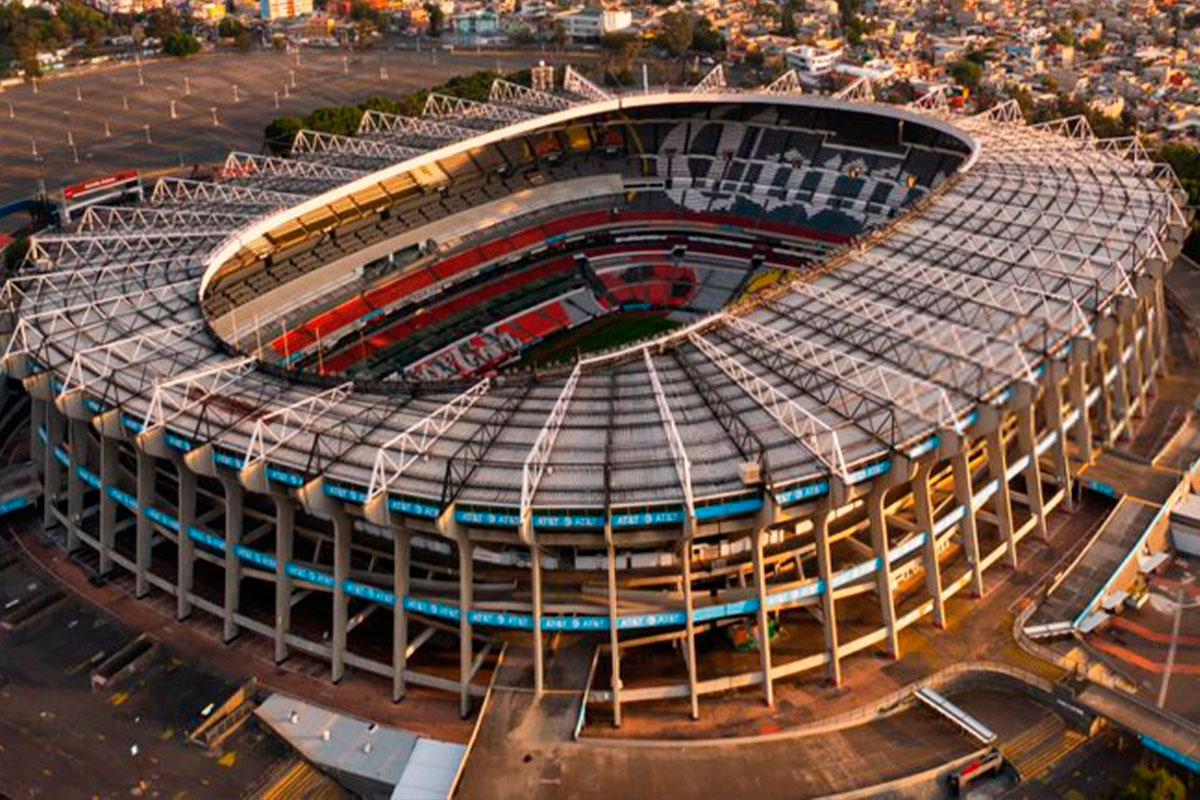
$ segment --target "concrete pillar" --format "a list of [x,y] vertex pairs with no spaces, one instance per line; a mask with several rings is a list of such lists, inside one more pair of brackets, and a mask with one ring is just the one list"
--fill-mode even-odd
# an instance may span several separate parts
[[867,498],[870,534],[873,549],[877,559],[876,582],[876,590],[879,600],[882,621],[886,629],[886,644],[889,655],[896,660],[900,657],[893,590],[890,550],[884,506],[887,487],[882,481],[876,480]]
[[1087,391],[1085,381],[1087,361],[1085,357],[1077,357],[1072,353],[1068,377],[1068,382],[1070,401],[1073,408],[1078,410],[1079,414],[1071,433],[1084,464],[1090,463],[1092,448],[1092,434],[1091,423],[1086,405],[1086,395]]
[[471,708],[470,685],[473,656],[473,629],[469,613],[473,605],[473,543],[463,535],[458,541],[459,560],[460,652],[460,714],[464,719],[470,714]]
[[825,647],[830,659],[830,678],[835,686],[842,686],[842,674],[840,664],[835,598],[831,581],[833,575],[828,528],[829,509],[827,500],[821,502],[817,511],[812,518],[819,576],[823,589],[821,596],[822,604]]
[[119,447],[117,439],[100,435],[100,476],[101,486],[99,502],[99,574],[104,577],[112,571],[112,555],[115,544],[116,512],[116,503],[109,493],[110,489],[117,486]]
[[685,611],[685,655],[688,677],[690,703],[691,707],[690,713],[693,720],[699,719],[696,652],[695,642],[694,606],[692,584],[691,559],[691,537],[686,535],[680,549],[680,555],[682,571],[682,583]]
[[946,623],[945,612],[934,524],[931,493],[929,478],[933,466],[930,462],[918,464],[912,483],[914,493],[918,528],[926,534],[923,560],[927,592],[933,602],[933,619],[936,627],[945,629]]
[[235,618],[240,606],[241,562],[236,550],[241,543],[243,527],[243,505],[244,499],[242,486],[236,478],[222,477],[221,482],[225,499],[224,560],[224,568],[223,639],[225,643],[231,642],[240,632]]
[[290,629],[292,584],[292,579],[286,570],[287,564],[291,561],[293,552],[295,510],[291,498],[285,495],[275,493],[272,497],[276,510],[275,575],[275,611],[274,660],[278,665],[287,658],[288,652],[285,638]]
[[67,552],[73,552],[78,545],[77,531],[82,528],[83,518],[85,485],[79,471],[87,465],[88,449],[86,422],[72,418],[67,424],[70,439],[69,446],[70,463],[67,469],[68,518],[67,543]]
[[44,464],[45,454],[45,448],[42,435],[46,426],[46,419],[47,401],[40,399],[31,395],[31,406],[30,445],[31,460],[36,464]]
[[610,634],[610,663],[613,719],[615,728],[621,726],[621,707],[620,694],[621,688],[619,623],[617,613],[616,550],[611,537],[611,520],[606,523],[607,557],[607,573],[608,607]]
[[768,707],[774,707],[773,682],[771,675],[772,665],[770,634],[763,547],[767,532],[766,527],[756,527],[751,534],[752,556],[755,586],[758,605],[757,618],[759,637],[760,662],[763,679],[764,701]]
[[1073,511],[1075,506],[1072,489],[1073,479],[1067,452],[1067,433],[1063,424],[1063,416],[1062,389],[1060,379],[1062,367],[1060,362],[1057,366],[1051,365],[1051,378],[1044,387],[1042,396],[1043,412],[1048,430],[1055,434],[1055,441],[1051,449],[1054,462],[1054,471],[1059,487],[1064,493],[1065,510]]
[[1131,390],[1131,398],[1135,398],[1138,403],[1138,416],[1144,419],[1147,415],[1146,374],[1147,370],[1143,356],[1143,344],[1138,340],[1137,333],[1141,318],[1141,304],[1137,303],[1126,324],[1126,339],[1130,345],[1131,352],[1130,371],[1132,385]]
[[1032,403],[1022,405],[1017,411],[1017,433],[1018,447],[1021,454],[1028,457],[1023,473],[1027,501],[1035,523],[1034,531],[1042,540],[1047,538],[1046,519],[1039,464],[1036,449],[1036,439],[1033,407]]
[[1115,419],[1114,400],[1117,393],[1116,379],[1111,383],[1107,382],[1107,375],[1110,368],[1113,364],[1112,341],[1111,336],[1108,340],[1098,343],[1095,361],[1097,376],[1097,385],[1101,388],[1098,403],[1098,423],[1105,442],[1112,443],[1112,432],[1116,425]]
[[544,638],[542,630],[543,602],[542,572],[540,560],[540,553],[535,540],[530,548],[531,594],[533,625],[532,633],[534,649],[534,684],[536,696],[541,696],[544,690]]
[[1154,318],[1153,302],[1152,298],[1146,298],[1142,305],[1142,321],[1143,333],[1141,345],[1142,349],[1142,369],[1147,392],[1152,396],[1157,395],[1157,379],[1158,371],[1156,363],[1160,356],[1156,349],[1156,322]]
[[952,457],[951,462],[956,503],[964,508],[963,516],[959,523],[959,527],[972,577],[971,584],[974,597],[983,597],[983,573],[978,538],[977,522],[974,507],[974,495],[969,461],[970,453],[970,443],[964,440],[961,445],[961,450]]
[[336,684],[340,682],[344,676],[349,614],[349,599],[344,587],[349,577],[352,536],[352,520],[343,512],[339,511],[332,515],[334,530],[334,571],[332,636],[331,681]]
[[998,424],[996,428],[985,437],[990,478],[996,482],[997,486],[993,498],[993,507],[1002,539],[1006,543],[1009,566],[1015,569],[1019,566],[1014,536],[1012,510],[1010,492],[1006,473],[1007,469],[1006,456],[1001,430],[1002,425]]
[[48,531],[58,523],[53,511],[62,490],[62,466],[56,456],[56,451],[64,442],[64,419],[62,415],[52,403],[42,401],[45,411],[46,419],[47,441],[44,450],[44,479],[43,494],[44,504],[43,525]]
[[1158,374],[1165,374],[1167,370],[1167,365],[1169,349],[1168,320],[1165,299],[1165,280],[1160,277],[1155,279],[1154,300],[1154,311],[1155,317],[1153,331],[1157,339],[1156,348],[1159,356],[1158,363]]
[[148,574],[150,569],[153,528],[146,511],[155,503],[155,458],[138,448],[136,454],[136,494],[138,510],[136,524],[136,549],[135,594],[139,599],[145,596],[149,590]]
[[190,597],[194,583],[195,545],[189,533],[195,522],[196,494],[196,476],[186,466],[181,458],[176,458],[175,463],[178,479],[178,520],[179,526],[177,536],[177,620],[184,620],[190,615],[192,603]]
[[404,599],[409,595],[411,546],[411,534],[406,530],[393,527],[393,551],[394,565],[393,592],[395,600],[393,611],[393,701],[398,702],[404,697],[406,690],[405,671],[407,667],[408,631],[408,622],[407,611],[404,606]]
[[[1118,422],[1124,421],[1123,435],[1127,438],[1132,438],[1131,417],[1131,398],[1128,366],[1123,357],[1125,346],[1124,323],[1118,323],[1114,335],[1110,340],[1113,344],[1113,360],[1117,367],[1115,394],[1115,407],[1114,411]],[[1110,442],[1114,439],[1110,436]]]

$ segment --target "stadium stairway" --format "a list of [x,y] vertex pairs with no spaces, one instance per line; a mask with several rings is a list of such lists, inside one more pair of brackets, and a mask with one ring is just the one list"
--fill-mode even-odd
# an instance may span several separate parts
[[1000,751],[1025,782],[1038,779],[1062,759],[1087,741],[1087,736],[1069,728],[1063,719],[1057,715],[1049,715],[1039,723],[1000,745]]

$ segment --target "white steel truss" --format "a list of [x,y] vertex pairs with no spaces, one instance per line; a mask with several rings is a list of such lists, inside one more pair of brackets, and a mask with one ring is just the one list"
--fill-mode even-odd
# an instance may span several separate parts
[[486,395],[491,387],[490,378],[484,378],[431,413],[411,425],[379,447],[373,467],[367,498],[372,498],[383,492],[389,491],[391,487],[413,463],[422,457],[478,400]]
[[690,91],[694,93],[707,93],[720,91],[726,88],[727,84],[724,68],[722,64],[716,64]]
[[909,107],[931,112],[949,112],[949,107],[946,96],[946,87],[942,85],[936,85],[919,98],[908,104]]
[[204,231],[152,232],[137,231],[126,234],[54,234],[34,237],[30,242],[29,261],[40,268],[48,269],[56,265],[81,262],[94,265],[116,261],[138,252],[204,252],[224,238],[223,231]]
[[113,373],[143,363],[159,351],[170,348],[186,340],[205,327],[201,318],[164,328],[159,328],[78,351],[72,358],[62,382],[60,394],[67,394],[74,391],[87,391],[95,382],[103,380]]
[[794,69],[789,69],[766,85],[760,90],[764,93],[769,94],[803,94],[803,88],[797,74]]
[[871,102],[875,100],[875,96],[871,82],[866,76],[858,78],[833,94],[832,98],[843,100],[850,102]]
[[868,360],[847,352],[797,338],[771,327],[760,324],[743,317],[726,316],[732,327],[771,348],[779,349],[807,365],[878,399],[906,414],[914,415],[943,429],[962,433],[962,427],[946,389],[921,377],[889,367],[881,362]]
[[679,480],[684,499],[685,507],[689,520],[695,520],[695,505],[692,482],[691,463],[656,369],[649,348],[645,348],[643,352],[646,369],[654,394],[660,418]]
[[151,231],[162,230],[229,231],[240,227],[255,216],[254,212],[191,210],[176,208],[157,208],[145,206],[91,206],[85,209],[76,226],[77,231],[89,233]]
[[346,155],[379,162],[399,162],[425,153],[424,149],[393,144],[383,140],[358,137],[350,137],[309,130],[302,130],[297,132],[292,145],[292,156],[329,154],[330,155]]
[[731,379],[767,413],[808,450],[831,474],[844,480],[848,478],[848,471],[837,431],[807,409],[801,406],[699,333],[693,332],[687,337],[707,358]]
[[220,178],[224,180],[241,179],[249,179],[259,177],[285,178],[327,181],[333,183],[348,182],[365,174],[365,171],[339,166],[235,151],[228,154],[220,173]]
[[385,134],[402,138],[409,137],[419,140],[429,140],[445,144],[466,139],[477,135],[478,131],[423,117],[412,117],[370,110],[363,113],[357,135]]
[[521,122],[536,118],[536,114],[516,108],[479,102],[435,93],[431,93],[427,98],[422,115],[429,118],[470,119],[490,121],[498,125],[507,122]]
[[489,94],[489,103],[495,105],[509,105],[537,112],[564,110],[574,105],[568,98],[523,86],[497,77],[493,82]]
[[160,178],[156,183],[151,196],[151,205],[198,205],[210,209],[213,205],[229,207],[244,207],[268,210],[296,204],[305,199],[307,195],[232,185],[225,183],[207,182],[176,178]]
[[165,426],[172,420],[185,414],[211,397],[224,395],[230,387],[243,377],[253,372],[257,364],[256,359],[248,356],[204,366],[192,371],[158,380],[154,385],[142,428],[143,434]]
[[285,445],[303,432],[311,430],[326,414],[335,409],[353,393],[353,382],[347,382],[315,394],[311,395],[262,416],[255,422],[243,461],[243,469],[249,469],[257,464],[266,462],[274,452]]
[[564,71],[563,80],[563,89],[567,92],[577,95],[591,101],[601,101],[610,99],[612,95],[581,74],[572,65],[567,65]]
[[528,538],[528,531],[532,523],[532,504],[550,458],[555,443],[581,376],[581,364],[577,363],[566,382],[540,431],[523,462],[520,507],[520,517],[523,534]]

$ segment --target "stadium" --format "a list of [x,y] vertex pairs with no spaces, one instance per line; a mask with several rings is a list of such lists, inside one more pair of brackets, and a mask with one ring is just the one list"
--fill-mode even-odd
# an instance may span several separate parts
[[720,67],[691,90],[610,94],[568,67],[559,80],[542,68],[529,88],[498,80],[488,104],[431,95],[420,119],[366,112],[356,138],[301,131],[288,158],[234,152],[209,180],[162,177],[137,205],[92,205],[62,230],[36,238],[24,268],[4,285],[5,368],[31,395],[35,460],[44,466],[45,524],[139,596],[171,595],[179,618],[211,614],[228,642],[244,632],[271,641],[277,662],[296,652],[327,660],[335,683],[351,668],[382,677],[398,701],[412,685],[445,692],[468,715],[502,644],[531,647],[536,689],[544,689],[544,649],[560,636],[590,637],[604,649],[587,701],[620,717],[622,704],[683,700],[698,717],[702,697],[746,689],[772,703],[775,682],[821,672],[840,685],[843,660],[876,650],[900,658],[899,631],[922,620],[944,628],[950,598],[982,595],[989,568],[1018,563],[1024,538],[1045,536],[1047,513],[1073,505],[1077,474],[1101,445],[1126,437],[1154,391],[1167,343],[1163,280],[1192,220],[1176,178],[1131,139],[1097,140],[1082,118],[1028,126],[1012,102],[977,116],[954,114],[937,94],[905,107],[876,103],[863,81],[832,97],[801,94],[792,75],[751,92],[726,87]]

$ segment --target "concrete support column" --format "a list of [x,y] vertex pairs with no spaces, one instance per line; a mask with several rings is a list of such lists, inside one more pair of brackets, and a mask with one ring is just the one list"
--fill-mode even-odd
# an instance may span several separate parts
[[993,496],[993,509],[1002,538],[1006,544],[1009,566],[1015,569],[1019,566],[1014,535],[1011,499],[1007,476],[1006,456],[1001,430],[1002,425],[998,424],[996,429],[986,435],[986,445],[990,478],[996,482],[996,490]]
[[118,465],[118,440],[100,435],[100,475],[101,487],[99,501],[99,574],[104,577],[112,571],[112,555],[115,545],[116,512],[118,507],[109,492],[110,488],[117,486]]
[[64,442],[64,419],[62,415],[52,403],[42,401],[45,411],[46,419],[47,441],[44,450],[44,478],[43,495],[44,505],[43,524],[45,529],[49,530],[57,524],[57,520],[53,513],[55,505],[60,498],[63,472],[62,465],[56,456],[56,451]]
[[692,720],[699,718],[694,613],[691,565],[691,536],[685,536],[680,552],[682,572],[682,584],[685,608],[685,656],[687,667]]
[[460,616],[459,626],[460,642],[460,714],[464,719],[469,715],[471,708],[471,701],[469,689],[473,656],[473,630],[469,613],[473,603],[473,543],[464,536],[458,540],[459,562],[459,594]]
[[812,519],[819,574],[823,589],[821,596],[825,647],[829,657],[830,669],[830,678],[835,686],[842,686],[842,673],[840,665],[836,610],[836,603],[831,581],[833,573],[831,559],[828,525],[829,512],[828,501],[824,500],[820,504]]
[[1063,424],[1063,413],[1062,392],[1060,380],[1062,365],[1059,363],[1050,365],[1051,378],[1044,387],[1042,397],[1043,410],[1048,430],[1054,434],[1055,440],[1051,448],[1054,462],[1054,471],[1059,487],[1064,493],[1065,508],[1069,511],[1073,511],[1075,506],[1072,489],[1073,479],[1067,452],[1066,431]]
[[335,685],[344,678],[349,616],[349,598],[345,591],[345,585],[349,577],[351,557],[352,527],[351,517],[340,511],[332,515],[334,531],[334,571],[332,637],[331,680]]
[[984,588],[981,555],[979,549],[977,523],[974,506],[974,494],[969,460],[970,447],[968,442],[963,441],[960,451],[953,456],[951,463],[956,503],[964,509],[963,516],[959,523],[959,527],[972,577],[971,584],[974,597],[982,597]]
[[83,518],[85,485],[78,469],[87,466],[88,448],[86,423],[81,420],[72,419],[68,422],[70,463],[67,469],[68,520],[67,541],[67,552],[73,552],[78,545],[77,531],[82,528]]
[[610,663],[613,719],[615,728],[621,726],[621,709],[620,692],[621,688],[619,623],[617,613],[616,550],[611,537],[611,521],[606,524],[607,554],[607,572],[608,606],[610,633]]
[[535,540],[530,549],[531,593],[533,624],[532,632],[534,649],[534,678],[535,696],[541,696],[544,691],[544,637],[542,629],[543,601],[542,573],[539,550]]
[[876,582],[876,590],[879,600],[881,615],[886,631],[886,644],[889,655],[896,660],[900,657],[893,590],[890,550],[884,506],[887,487],[883,482],[877,480],[867,498],[870,534],[873,549],[877,559]]
[[1027,502],[1035,523],[1034,531],[1042,540],[1047,538],[1046,519],[1039,464],[1036,449],[1036,439],[1033,407],[1032,403],[1022,405],[1017,411],[1017,437],[1020,454],[1028,457],[1023,473]]
[[1158,371],[1156,363],[1162,354],[1158,353],[1156,347],[1156,324],[1152,298],[1146,298],[1143,302],[1143,334],[1141,346],[1142,350],[1142,363],[1143,377],[1147,385],[1147,392],[1152,396],[1157,394],[1157,379]]
[[408,633],[408,617],[404,602],[409,593],[410,577],[411,535],[406,529],[393,528],[393,555],[394,563],[393,592],[395,600],[393,611],[393,703],[402,700],[406,692],[405,672],[407,667]]
[[772,665],[771,646],[764,560],[764,540],[768,531],[762,527],[756,527],[751,535],[753,566],[756,594],[758,604],[757,619],[759,631],[759,639],[760,661],[763,679],[764,701],[768,707],[774,707],[773,682],[771,675]]
[[224,559],[224,581],[222,631],[225,644],[231,642],[239,633],[236,617],[240,606],[241,562],[236,551],[241,543],[243,524],[243,505],[244,499],[242,486],[237,479],[222,476],[221,481],[225,500]]
[[1137,338],[1138,327],[1142,316],[1140,303],[1138,303],[1126,324],[1126,339],[1130,345],[1131,353],[1130,367],[1131,383],[1131,398],[1136,398],[1138,405],[1138,417],[1144,419],[1147,415],[1146,374],[1147,370],[1143,355],[1143,345]]
[[45,450],[42,434],[46,426],[46,418],[47,402],[31,395],[31,408],[30,445],[31,461],[36,464],[44,464]]
[[155,503],[155,458],[138,448],[136,454],[136,494],[138,510],[136,524],[136,547],[135,596],[140,599],[149,592],[148,574],[151,562],[152,537],[153,533],[151,521],[146,512]]
[[290,629],[292,584],[292,578],[287,572],[286,568],[293,555],[295,509],[290,496],[277,494],[272,496],[276,512],[275,571],[275,610],[274,659],[277,665],[287,658],[288,652],[285,638]]
[[917,527],[926,534],[926,540],[923,555],[926,589],[933,602],[933,619],[935,627],[946,628],[946,620],[937,548],[937,539],[934,528],[933,510],[929,478],[933,466],[930,462],[918,464],[912,483],[916,505]]
[[1072,435],[1077,449],[1084,463],[1090,463],[1092,448],[1092,432],[1086,400],[1087,391],[1085,381],[1085,376],[1087,363],[1086,358],[1073,356],[1069,368],[1068,383],[1071,406],[1079,412],[1078,417],[1072,429]]
[[177,620],[184,620],[190,615],[192,605],[190,597],[194,583],[195,545],[189,533],[195,522],[196,496],[196,476],[186,466],[181,458],[177,458],[175,463],[178,480],[178,521],[179,525],[177,533]]
[[1119,422],[1126,423],[1123,429],[1124,435],[1128,439],[1132,436],[1131,423],[1131,399],[1129,373],[1128,366],[1123,357],[1125,346],[1124,323],[1118,323],[1114,335],[1111,340],[1113,344],[1113,360],[1117,367],[1117,375],[1115,391],[1115,414]]
[[1096,385],[1100,387],[1100,392],[1098,402],[1099,408],[1097,416],[1103,438],[1106,443],[1112,443],[1112,432],[1116,425],[1114,404],[1117,393],[1117,382],[1116,378],[1110,383],[1107,379],[1108,371],[1113,365],[1113,340],[1110,336],[1108,340],[1098,344],[1095,360],[1095,368],[1097,375]]
[[1160,277],[1155,279],[1154,300],[1155,323],[1153,327],[1153,332],[1157,338],[1156,347],[1159,355],[1158,364],[1158,374],[1166,374],[1169,349],[1168,324],[1167,312],[1165,300],[1165,280]]

